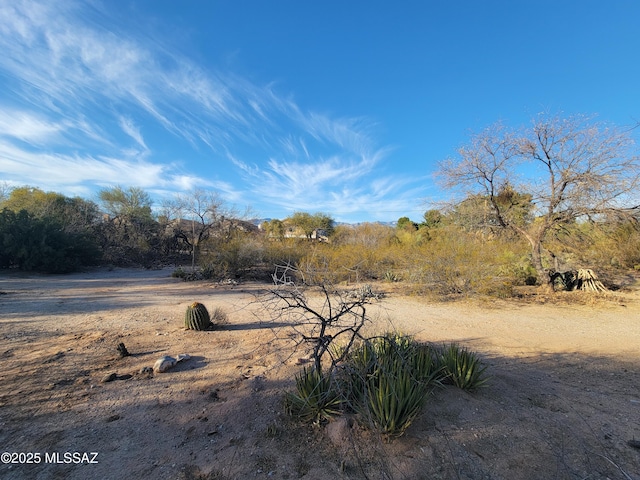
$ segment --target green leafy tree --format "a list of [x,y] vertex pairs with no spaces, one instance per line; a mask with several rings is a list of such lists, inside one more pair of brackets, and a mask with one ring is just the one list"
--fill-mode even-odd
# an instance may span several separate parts
[[56,192],[48,192],[32,187],[12,188],[0,204],[4,210],[1,220],[3,254],[1,264],[5,267],[10,266],[26,270],[34,270],[50,272],[65,272],[74,270],[83,265],[92,265],[97,263],[100,257],[99,244],[97,236],[100,215],[96,204],[78,197],[70,198]]
[[102,245],[106,258],[110,263],[128,265],[126,264],[149,265],[157,260],[158,252],[162,251],[161,242],[160,225],[154,218],[152,211],[152,203],[150,195],[138,187],[131,187],[127,189],[117,186],[99,191],[99,197],[103,207],[109,216],[108,220],[101,224],[101,235]]
[[131,187],[124,189],[120,186],[116,186],[108,189],[104,189],[99,192],[99,197],[106,212],[113,217],[122,219],[133,220],[152,220],[152,200],[148,193],[138,187]]
[[287,219],[288,223],[300,229],[304,234],[308,240],[312,240],[315,234],[317,239],[320,231],[329,238],[333,234],[335,227],[335,220],[327,214],[321,213],[310,214],[306,212],[295,212],[292,216]]
[[427,228],[437,228],[443,225],[444,221],[445,221],[445,217],[441,211],[436,209],[430,209],[425,212],[423,216],[423,223],[420,225]]
[[92,238],[85,234],[65,232],[59,223],[52,217],[39,218],[23,209],[17,213],[5,207],[0,213],[0,267],[4,268],[11,267],[29,271],[41,271],[49,273],[66,273],[72,271],[84,265],[92,265],[98,262],[100,254]]
[[63,230],[68,233],[75,233],[92,234],[100,218],[99,208],[95,203],[78,197],[71,198],[55,192],[45,192],[40,189],[32,187],[19,187],[13,189],[4,201],[0,204],[1,208],[7,208],[17,213],[23,209],[37,218],[43,219],[47,218],[60,225]]
[[399,218],[396,225],[398,230],[415,231],[418,229],[418,225],[415,222],[411,221],[409,217],[404,216]]
[[271,220],[263,222],[262,229],[266,234],[270,238],[281,241],[285,238],[285,227],[284,223],[280,220],[276,219],[271,219]]

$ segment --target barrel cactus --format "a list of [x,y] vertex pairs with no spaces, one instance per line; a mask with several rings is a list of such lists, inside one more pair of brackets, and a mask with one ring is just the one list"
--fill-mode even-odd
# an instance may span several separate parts
[[185,327],[190,330],[206,330],[211,326],[211,322],[209,314],[206,308],[202,303],[195,302],[188,307],[185,316]]

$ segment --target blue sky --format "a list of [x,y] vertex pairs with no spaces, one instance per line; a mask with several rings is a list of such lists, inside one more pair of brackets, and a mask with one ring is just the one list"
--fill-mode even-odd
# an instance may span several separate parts
[[212,190],[240,210],[250,206],[257,217],[283,218],[298,210],[330,213],[337,221],[390,221],[406,215],[417,221],[431,204],[444,196],[432,178],[438,161],[452,155],[474,133],[497,121],[519,127],[541,111],[566,114],[597,114],[599,120],[625,126],[640,121],[640,1],[567,1],[332,1],[153,0],[57,1],[0,0],[0,181],[94,199],[98,190],[116,185],[142,187],[158,200],[198,188]]

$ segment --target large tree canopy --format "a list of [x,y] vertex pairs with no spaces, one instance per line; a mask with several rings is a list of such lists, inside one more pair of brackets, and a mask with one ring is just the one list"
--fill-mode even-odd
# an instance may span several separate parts
[[100,214],[98,206],[93,202],[85,200],[79,197],[67,197],[57,192],[46,192],[38,188],[30,187],[21,187],[11,189],[0,202],[0,208],[6,208],[16,213],[25,210],[32,216],[39,219],[47,219],[56,223],[67,233],[86,233],[94,227],[99,220]]
[[130,187],[124,190],[121,186],[116,186],[108,189],[104,189],[99,192],[99,197],[105,210],[114,217],[130,220],[148,220],[152,219],[152,212],[151,207],[152,203],[151,196],[141,188],[137,187]]
[[[474,136],[469,144],[459,149],[457,156],[440,163],[440,174],[446,186],[456,190],[467,198],[480,197],[486,200],[495,221],[500,227],[512,229],[527,240],[531,247],[532,262],[541,280],[551,284],[551,277],[543,259],[545,241],[554,229],[581,219],[614,213],[630,213],[638,210],[640,203],[637,192],[640,178],[640,162],[629,131],[593,122],[589,117],[579,116],[563,118],[542,115],[534,119],[531,127],[520,130],[508,129],[499,123]],[[529,204],[534,221],[525,221],[529,215]]]
[[286,220],[287,222],[303,231],[307,239],[311,240],[314,234],[321,230],[327,236],[331,236],[335,227],[335,221],[330,215],[318,212],[314,214],[310,214],[306,212],[294,212],[294,214]]

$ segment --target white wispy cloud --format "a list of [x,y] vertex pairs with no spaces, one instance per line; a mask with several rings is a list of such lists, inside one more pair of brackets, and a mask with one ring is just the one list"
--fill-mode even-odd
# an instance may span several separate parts
[[59,138],[61,132],[65,127],[59,123],[51,122],[37,114],[33,114],[28,112],[15,109],[4,108],[0,110],[0,136],[7,138],[12,138],[30,144],[42,144]]
[[31,152],[16,147],[12,144],[0,141],[0,158],[2,162],[2,171],[7,175],[26,179],[29,184],[34,186],[45,185],[63,186],[69,184],[74,184],[90,182],[100,185],[120,184],[124,179],[135,179],[138,186],[148,187],[169,182],[165,175],[168,168],[162,165],[145,162],[133,162],[116,158],[58,154],[57,153]]
[[[157,191],[184,191],[199,187],[216,188],[232,201],[255,201],[290,208],[325,210],[336,214],[379,207],[400,189],[411,193],[410,179],[376,180],[376,169],[391,150],[378,146],[375,137],[376,124],[363,117],[339,118],[303,109],[290,98],[276,93],[272,84],[259,86],[230,72],[204,70],[185,54],[132,32],[122,32],[105,10],[93,10],[93,3],[17,0],[0,4],[0,72],[7,80],[12,106],[0,112],[0,173],[12,181],[24,178],[28,183],[54,188],[93,183],[97,185],[128,183]],[[181,147],[181,158],[209,158],[214,178],[204,178],[189,170],[189,164],[167,155],[168,145]],[[154,119],[154,126],[146,126],[149,119]],[[407,203],[406,193],[398,198]]]
[[143,137],[138,126],[134,124],[133,120],[130,118],[121,116],[119,122],[121,127],[124,132],[134,140],[135,140],[137,144],[145,150],[148,150]]

